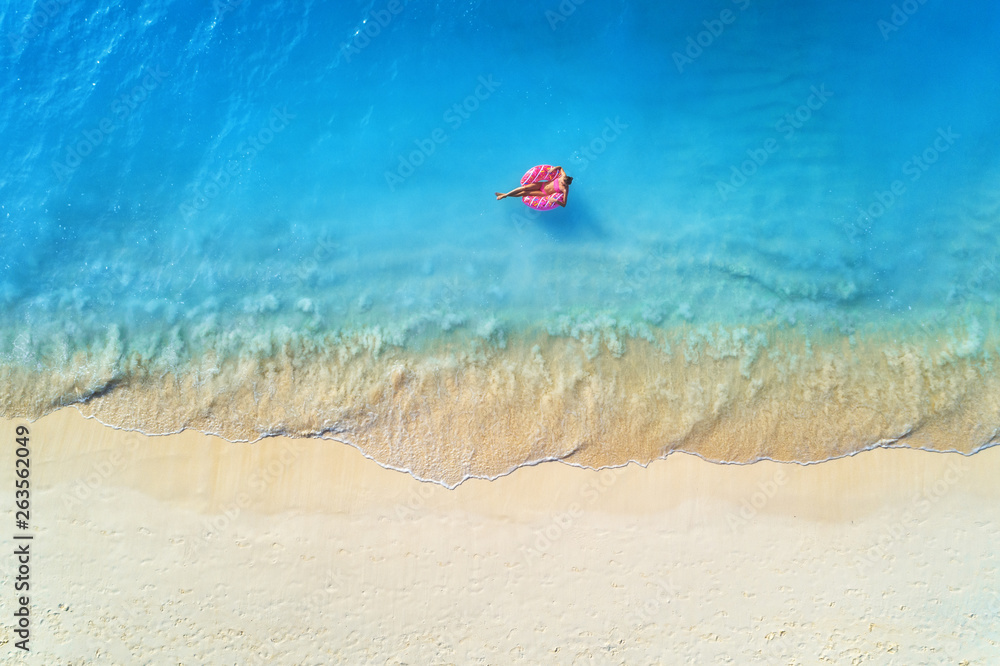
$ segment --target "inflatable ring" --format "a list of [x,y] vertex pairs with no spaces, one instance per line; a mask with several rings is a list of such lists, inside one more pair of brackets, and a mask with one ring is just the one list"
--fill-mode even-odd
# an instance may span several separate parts
[[[521,198],[524,204],[536,210],[545,211],[553,209],[563,201],[565,196],[562,191],[545,196],[526,196]],[[536,182],[545,182],[555,180],[556,167],[548,165],[540,165],[534,167],[524,174],[521,180],[521,185],[525,185]]]

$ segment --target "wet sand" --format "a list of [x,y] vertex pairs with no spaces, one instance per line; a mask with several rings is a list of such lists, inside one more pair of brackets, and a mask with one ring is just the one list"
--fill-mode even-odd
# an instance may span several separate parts
[[[985,663],[1000,651],[1000,601],[997,554],[1000,543],[1000,451],[994,448],[969,456],[906,449],[876,450],[815,465],[782,464],[718,465],[682,453],[642,466],[596,471],[553,462],[522,468],[495,481],[470,480],[453,490],[380,467],[349,446],[325,440],[271,438],[247,445],[196,433],[149,437],[109,428],[69,407],[30,423],[32,476],[31,663],[306,663],[783,663]],[[14,427],[23,421],[6,421],[2,486],[12,489]],[[12,557],[0,560],[6,594],[12,595]],[[13,491],[6,491],[7,544],[13,534]],[[0,631],[4,651],[16,652],[9,621]]]
[[169,433],[187,429],[218,434],[232,441],[253,441],[267,435],[321,436],[351,443],[380,464],[453,487],[470,478],[494,479],[524,465],[552,459],[593,468],[654,461],[673,451],[691,452],[713,461],[745,463],[760,460],[819,462],[890,443],[921,449],[970,453],[997,443],[1000,408],[1000,374],[990,371],[1000,345],[998,333],[981,322],[996,320],[983,310],[959,327],[949,321],[931,325],[915,315],[913,321],[848,333],[786,327],[776,322],[760,327],[683,326],[657,332],[603,318],[561,318],[557,328],[516,335],[499,326],[469,337],[467,331],[455,333],[452,340],[427,341],[428,348],[396,347],[381,327],[315,337],[286,330],[278,336],[251,326],[233,337],[220,328],[214,344],[185,352],[185,361],[160,356],[152,342],[127,352],[116,336],[95,357],[84,354],[62,363],[0,368],[0,415],[39,416],[67,403],[111,426],[151,433]]

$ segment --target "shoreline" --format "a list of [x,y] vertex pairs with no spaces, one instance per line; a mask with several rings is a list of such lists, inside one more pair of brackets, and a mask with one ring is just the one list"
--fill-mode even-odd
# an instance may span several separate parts
[[[286,486],[319,478],[297,478],[318,475],[317,470],[350,470],[350,475],[394,488],[427,485],[445,494],[490,495],[489,488],[499,485],[523,486],[517,475],[548,476],[570,480],[575,476],[628,475],[630,482],[639,482],[642,475],[674,481],[676,476],[698,479],[715,499],[733,501],[753,493],[753,487],[779,476],[785,479],[780,485],[795,488],[798,499],[807,500],[806,486],[817,478],[834,477],[841,482],[849,476],[853,484],[863,479],[866,497],[899,498],[901,493],[919,491],[916,481],[886,488],[873,478],[873,469],[891,468],[898,475],[897,467],[924,480],[951,466],[978,467],[971,463],[986,460],[1000,465],[1000,447],[991,444],[971,453],[922,449],[901,445],[882,445],[820,461],[799,462],[764,459],[751,462],[730,462],[711,460],[697,453],[678,450],[644,464],[636,461],[596,469],[564,460],[546,460],[524,464],[493,478],[471,477],[452,487],[435,480],[418,478],[409,470],[390,467],[373,458],[352,443],[331,439],[270,436],[249,442],[232,441],[215,434],[187,430],[155,436],[110,426],[69,406],[35,420],[3,419],[11,430],[20,423],[61,432],[75,432],[70,446],[61,438],[56,448],[46,447],[44,463],[60,467],[54,456],[103,456],[111,466],[109,475],[100,474],[102,482],[124,485],[141,492],[154,492],[159,486],[148,487],[144,473],[151,459],[171,461],[167,469],[177,474],[170,482],[188,478],[191,490],[203,490],[206,476],[197,474],[197,464],[188,469],[188,459],[208,458],[213,466],[226,465],[244,472],[270,468],[273,473],[257,475],[269,483],[287,472],[298,476],[281,481]],[[267,511],[302,510],[316,511],[323,507],[313,498],[305,505],[295,503],[305,495],[294,495],[284,486],[268,496]],[[236,492],[239,477],[219,477],[215,492]],[[973,475],[976,492],[990,489],[989,478]],[[173,484],[173,492],[156,496],[160,501],[171,501],[184,494]],[[731,485],[724,487],[706,483],[709,477],[724,476]],[[63,469],[54,477],[62,484],[77,472]],[[814,499],[822,502],[834,500],[834,496],[818,494]],[[1000,499],[1000,489],[986,495]],[[644,510],[638,503],[628,510]],[[257,485],[250,473],[244,478]],[[656,505],[655,511],[670,507]]]
[[453,487],[470,478],[495,478],[540,461],[559,460],[589,468],[614,467],[633,461],[644,465],[680,450],[725,464],[777,459],[805,463],[829,460],[887,444],[971,453],[997,443],[996,416],[1000,411],[1000,379],[988,372],[1000,343],[974,319],[966,331],[912,331],[898,339],[888,331],[841,335],[770,329],[690,327],[661,338],[599,319],[567,322],[562,330],[523,340],[493,327],[479,339],[425,353],[392,347],[382,331],[325,344],[296,335],[251,346],[246,356],[207,352],[185,370],[160,365],[156,357],[112,346],[81,375],[65,369],[50,376],[35,372],[7,373],[8,388],[0,398],[3,413],[36,415],[64,402],[112,427],[150,433],[186,431],[214,432],[232,441],[250,441],[285,433],[304,438],[323,437],[349,442],[379,464]]

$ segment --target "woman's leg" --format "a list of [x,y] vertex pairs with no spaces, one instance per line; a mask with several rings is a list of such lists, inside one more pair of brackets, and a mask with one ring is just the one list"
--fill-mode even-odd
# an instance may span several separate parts
[[509,197],[519,197],[540,195],[543,193],[544,183],[539,183],[535,182],[524,185],[505,194],[500,193],[496,193],[498,200]]

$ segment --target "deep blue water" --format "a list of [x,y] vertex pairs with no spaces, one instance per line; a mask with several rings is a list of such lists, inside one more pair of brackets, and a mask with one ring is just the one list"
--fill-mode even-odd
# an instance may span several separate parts
[[[777,271],[792,263],[819,275],[830,270],[864,286],[863,300],[933,301],[942,294],[910,273],[915,263],[933,279],[948,280],[955,268],[940,244],[963,231],[960,216],[997,188],[997,128],[1000,8],[990,2],[926,2],[896,30],[886,33],[893,3],[686,2],[678,6],[636,2],[540,4],[443,2],[382,3],[307,3],[301,6],[247,0],[230,3],[147,2],[127,9],[104,3],[9,3],[2,16],[5,54],[2,99],[5,305],[21,311],[33,296],[67,288],[67,277],[85,292],[111,278],[119,261],[159,278],[120,298],[178,297],[287,283],[287,265],[309,256],[319,238],[358,249],[357,271],[377,278],[366,252],[425,253],[443,245],[458,248],[475,268],[478,253],[497,253],[501,266],[545,234],[564,246],[592,245],[607,261],[642,237],[683,239],[684,250],[724,256],[736,246]],[[511,188],[526,168],[545,161],[562,163],[577,178],[572,207],[536,221],[521,235],[510,221],[515,203],[493,203],[491,191]],[[771,137],[779,148],[749,181],[724,201],[716,186]],[[932,146],[940,127],[962,137],[916,182],[903,172],[903,162]],[[858,207],[867,208],[899,178],[907,183],[906,195],[858,235]],[[814,85],[831,93],[799,129],[776,122],[809,100]],[[725,29],[698,53],[686,39],[720,26]],[[400,162],[416,155],[414,173],[391,188],[386,173],[409,174]],[[210,285],[212,263],[226,264],[229,283]],[[612,144],[600,138],[608,120],[617,124]]]

